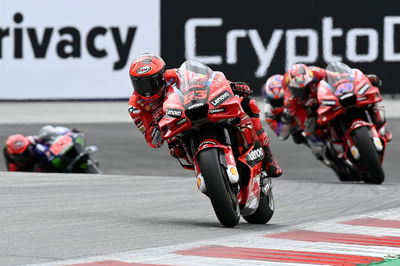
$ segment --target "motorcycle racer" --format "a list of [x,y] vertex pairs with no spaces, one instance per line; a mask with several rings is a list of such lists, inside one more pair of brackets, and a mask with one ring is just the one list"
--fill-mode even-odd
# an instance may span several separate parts
[[[293,121],[296,121],[298,125],[302,128],[314,154],[318,159],[322,158],[323,149],[324,145],[322,141],[322,132],[318,130],[316,122],[318,105],[317,94],[317,87],[319,82],[329,76],[337,76],[339,74],[314,66],[307,66],[304,64],[296,64],[284,74],[283,80],[283,84],[285,96],[284,103],[284,110],[282,116],[282,121],[284,125],[282,136],[283,140],[288,137],[290,127]],[[388,141],[391,139],[391,134],[384,128],[385,118],[375,105],[372,109],[373,120],[377,122],[379,128],[384,131]],[[381,82],[376,75],[367,75],[372,85],[379,87]]]
[[265,118],[267,123],[275,133],[279,137],[282,127],[281,116],[283,112],[284,94],[282,83],[283,76],[278,74],[272,76],[267,80],[262,89],[262,93],[265,97],[266,103],[264,110],[265,114]]
[[[21,134],[15,134],[9,136],[6,141],[6,145],[3,150],[3,153],[6,163],[7,170],[15,172],[16,171],[31,172],[35,170],[35,163],[38,161],[38,156],[35,150],[36,140],[34,136],[25,136]],[[36,169],[38,171],[40,169]]]
[[[7,138],[5,148],[4,146],[3,152],[6,162],[7,171],[39,172],[41,172],[46,159],[46,154],[51,142],[55,136],[68,134],[72,131],[66,127],[46,125],[41,128],[38,135],[25,136],[21,134],[17,134],[11,135]],[[74,128],[72,132],[76,131]]]
[[[266,82],[262,88],[262,93],[265,97],[266,103],[264,109],[265,119],[267,123],[280,139],[283,127],[282,119],[282,115],[284,108],[284,91],[282,83],[283,81],[283,75],[277,74],[268,78]],[[294,120],[290,132],[293,138],[293,141],[297,144],[305,143],[307,142],[302,133],[302,132],[296,124]]]
[[[177,69],[166,69],[166,65],[162,58],[149,54],[144,54],[133,60],[129,72],[134,90],[129,100],[129,104],[128,111],[135,124],[143,134],[148,145],[154,148],[160,147],[163,143],[163,141],[158,123],[164,115],[163,110],[163,104],[168,88],[179,89]],[[260,110],[254,99],[250,99],[249,96],[252,92],[248,85],[242,82],[230,82],[232,90],[236,95],[243,98],[242,102],[242,106],[244,110],[249,116],[257,133],[259,140],[263,147],[265,154],[263,162],[263,166],[270,177],[277,177],[281,175],[282,171],[270,149],[268,136],[262,127],[259,116]],[[181,143],[175,137],[167,140],[171,156],[187,160],[186,153]]]

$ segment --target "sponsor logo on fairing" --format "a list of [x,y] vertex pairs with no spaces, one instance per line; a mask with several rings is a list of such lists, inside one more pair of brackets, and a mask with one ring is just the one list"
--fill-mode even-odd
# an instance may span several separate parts
[[369,97],[363,96],[365,97],[361,97],[356,100],[358,101],[362,101],[368,98]]
[[205,145],[217,145],[217,143],[212,141],[206,141],[202,142],[199,146],[199,148]]
[[225,110],[225,108],[219,108],[217,109],[212,109],[208,112],[211,114],[224,112]]
[[368,84],[363,85],[360,89],[359,88],[358,95],[363,95],[370,87],[370,85]]
[[140,113],[140,110],[132,106],[129,106],[129,110],[128,108],[129,113],[136,114]]
[[228,99],[232,97],[232,95],[227,91],[226,91],[213,98],[210,103],[214,106],[216,107],[223,103],[224,102]]
[[323,106],[334,106],[338,103],[334,100],[323,100],[322,103]]
[[167,109],[166,113],[167,115],[172,117],[179,118],[182,116],[182,111],[178,109]]
[[178,126],[188,121],[188,119],[186,118],[184,118],[182,119],[177,122],[176,123],[177,127]]
[[345,99],[353,96],[353,93],[347,93],[349,94],[342,95],[340,98],[340,100],[344,100]]
[[246,155],[246,156],[249,162],[250,161],[254,161],[258,159],[263,158],[264,154],[262,147],[259,148],[255,150],[253,150]]
[[189,107],[188,106],[188,110],[196,108],[204,105],[204,103],[196,103],[194,104]]

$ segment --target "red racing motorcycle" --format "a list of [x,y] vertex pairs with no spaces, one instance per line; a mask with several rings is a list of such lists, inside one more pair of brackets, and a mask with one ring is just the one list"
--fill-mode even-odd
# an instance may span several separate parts
[[186,152],[188,160],[179,159],[181,165],[186,169],[194,170],[197,178],[197,186],[200,191],[209,197],[218,220],[226,227],[232,227],[238,224],[241,214],[248,223],[266,224],[271,218],[274,211],[274,198],[272,192],[271,180],[262,169],[263,149],[252,126],[250,118],[246,115],[241,106],[241,98],[234,95],[228,82],[223,73],[213,71],[208,67],[197,61],[189,60],[182,64],[178,71],[178,82],[168,92],[163,107],[165,116],[158,122],[164,139],[176,138],[180,141]]
[[357,69],[353,69],[342,63],[332,63],[327,66],[328,71],[334,72],[333,75],[328,74],[326,79],[320,82],[318,86],[318,99],[319,103],[317,123],[319,127],[323,129],[326,137],[326,149],[324,161],[333,169],[341,181],[364,181],[365,183],[380,184],[384,181],[384,172],[382,168],[382,164],[387,141],[384,130],[385,121],[376,121],[376,112],[381,112],[380,117],[384,117],[383,108],[379,108],[375,105],[382,100],[379,88],[373,86],[367,76]]

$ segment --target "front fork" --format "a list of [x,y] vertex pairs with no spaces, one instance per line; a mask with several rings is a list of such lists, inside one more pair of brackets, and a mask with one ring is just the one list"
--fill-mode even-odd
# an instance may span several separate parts
[[197,156],[202,150],[210,148],[216,148],[222,152],[219,153],[221,162],[225,170],[229,180],[230,184],[237,184],[239,180],[239,175],[231,145],[229,134],[226,128],[224,128],[224,137],[223,144],[214,139],[209,138],[204,140],[200,142],[199,147],[196,152],[194,156],[194,168],[197,179],[197,187],[202,193],[206,193],[206,188],[204,178],[201,173],[201,170],[198,163]]
[[371,134],[371,137],[374,145],[378,153],[382,152],[386,144],[385,140],[379,135],[374,124],[366,122],[363,120],[358,119],[353,121],[350,127],[345,133],[345,139],[348,147],[350,151],[350,153],[355,160],[360,160],[360,154],[357,147],[356,146],[352,137],[352,132],[358,128],[361,127],[368,127]]

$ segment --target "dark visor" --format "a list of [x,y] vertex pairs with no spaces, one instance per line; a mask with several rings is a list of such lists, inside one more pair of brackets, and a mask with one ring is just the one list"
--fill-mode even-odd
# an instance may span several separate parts
[[284,98],[277,98],[279,99],[272,98],[268,98],[268,101],[271,106],[276,107],[282,107],[284,103]]
[[142,96],[146,97],[150,97],[157,93],[163,86],[164,82],[162,73],[158,73],[158,74],[148,77],[141,77],[139,78],[131,76],[131,79],[133,87],[135,92]]
[[301,88],[296,88],[290,87],[290,89],[293,95],[294,96],[298,98],[304,99],[307,98],[309,89],[307,87]]

